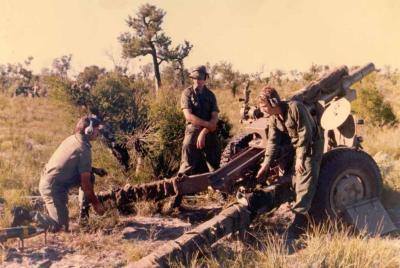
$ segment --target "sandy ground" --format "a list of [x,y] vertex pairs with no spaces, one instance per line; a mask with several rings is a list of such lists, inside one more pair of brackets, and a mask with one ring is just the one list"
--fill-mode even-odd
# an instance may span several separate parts
[[183,208],[180,212],[175,211],[168,216],[162,215],[156,215],[151,217],[137,216],[121,216],[117,225],[113,228],[90,233],[83,233],[79,231],[76,225],[72,224],[71,230],[77,230],[70,233],[47,234],[47,243],[44,234],[24,240],[24,250],[19,249],[20,245],[17,240],[7,241],[6,249],[2,251],[0,263],[2,267],[123,267],[129,261],[137,260],[149,253],[155,248],[169,240],[173,240],[200,223],[212,217],[221,211],[221,207],[213,205],[208,207],[198,208]]
[[[123,267],[130,261],[136,261],[167,241],[175,239],[201,222],[211,217],[219,212],[221,208],[215,206],[198,209],[188,209],[171,216],[163,216],[157,215],[152,217],[134,216],[124,216],[114,228],[93,233],[84,233],[78,232],[55,234],[48,234],[46,245],[44,241],[44,235],[25,240],[25,247],[24,251],[18,250],[18,241],[8,241],[7,249],[3,251],[1,266],[8,267]],[[262,227],[267,231],[282,232],[292,216],[288,210],[287,206],[283,206],[263,221]],[[400,226],[400,209],[389,210],[392,215],[397,214],[392,218]],[[228,249],[232,246],[225,247],[222,240],[219,245]]]
[[15,249],[18,245],[17,241],[10,242],[2,263],[3,267],[123,267],[126,263],[126,254],[125,250],[130,242],[143,252],[149,251],[168,240],[172,240],[183,234],[186,230],[191,228],[191,224],[180,219],[169,217],[124,217],[118,225],[112,231],[82,234],[73,232],[69,234],[64,233],[58,234],[48,234],[47,241],[45,245],[44,235],[25,240],[25,248],[23,251]]

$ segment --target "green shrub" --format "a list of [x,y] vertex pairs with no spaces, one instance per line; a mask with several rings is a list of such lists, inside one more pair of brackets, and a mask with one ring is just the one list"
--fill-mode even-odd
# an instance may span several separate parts
[[149,96],[148,133],[145,139],[144,150],[152,169],[152,173],[156,175],[171,176],[176,173],[179,167],[180,157],[180,149],[184,135],[185,124],[185,120],[182,112],[178,105],[180,97],[180,91],[164,89],[155,96]]
[[146,120],[147,108],[145,97],[146,90],[145,90],[138,85],[131,82],[128,77],[115,73],[108,73],[99,79],[96,84],[91,90],[90,108],[95,111],[111,126],[115,133],[121,135],[130,133],[137,128],[141,127]]
[[[151,169],[150,173],[159,176],[164,176],[169,177],[175,175],[179,169],[181,154],[181,148],[185,130],[185,120],[182,111],[179,106],[181,91],[163,88],[156,96],[149,96],[149,108],[148,123],[146,128],[136,132],[132,137],[132,143],[136,145],[135,150],[140,152],[147,162]],[[221,116],[218,133],[219,140],[222,148],[227,144],[232,126],[226,116]]]
[[395,124],[397,121],[396,117],[390,104],[384,101],[383,95],[374,87],[364,87],[357,90],[357,98],[352,104],[353,109],[358,115],[366,120],[366,122],[374,126],[379,126]]

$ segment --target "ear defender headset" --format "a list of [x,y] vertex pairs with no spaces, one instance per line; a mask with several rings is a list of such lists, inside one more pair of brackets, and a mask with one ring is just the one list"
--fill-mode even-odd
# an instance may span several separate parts
[[270,102],[271,107],[277,107],[279,105],[280,101],[275,97],[271,98],[268,98],[269,104]]
[[93,122],[92,118],[88,118],[89,122],[89,124],[84,130],[85,135],[89,135],[88,136],[92,135],[93,131]]

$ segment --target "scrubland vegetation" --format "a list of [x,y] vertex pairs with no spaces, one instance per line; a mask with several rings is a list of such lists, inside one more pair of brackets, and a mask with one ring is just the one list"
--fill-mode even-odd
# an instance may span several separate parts
[[[125,66],[115,66],[115,70],[107,70],[94,66],[86,67],[75,79],[67,76],[72,56],[64,56],[54,61],[52,68],[35,75],[29,69],[30,59],[27,64],[0,65],[0,195],[4,208],[0,220],[0,228],[9,224],[11,208],[16,205],[30,206],[28,196],[38,194],[38,184],[42,168],[61,141],[72,133],[78,117],[94,112],[112,127],[117,142],[130,151],[129,170],[125,170],[101,141],[94,142],[93,153],[94,166],[106,168],[109,175],[96,181],[96,190],[101,190],[131,182],[145,182],[160,176],[166,177],[174,175],[179,167],[180,147],[184,132],[184,119],[179,107],[179,99],[183,88],[189,85],[188,72],[182,61],[190,51],[191,46],[188,42],[172,49],[167,41],[163,46],[176,54],[164,54],[170,57],[163,66],[157,79],[158,89],[156,94],[152,77],[160,66],[143,66],[139,73],[130,73]],[[400,239],[391,237],[368,237],[363,234],[353,234],[347,229],[327,224],[311,229],[303,239],[304,249],[294,255],[289,256],[284,252],[280,238],[273,234],[261,230],[251,230],[263,245],[261,249],[242,244],[234,239],[231,243],[240,245],[236,251],[217,248],[210,257],[193,258],[190,266],[230,267],[400,267]],[[383,195],[384,205],[389,208],[400,206],[400,129],[396,121],[400,116],[400,98],[398,94],[400,83],[400,73],[385,66],[380,72],[372,74],[356,85],[358,98],[352,105],[353,112],[365,120],[365,124],[359,127],[358,131],[364,138],[363,147],[377,162],[383,175],[385,188]],[[246,81],[251,80],[252,102],[262,86],[269,84],[276,87],[286,98],[333,66],[312,65],[307,71],[290,71],[274,70],[269,73],[243,74],[235,70],[231,64],[224,62],[216,64],[206,64],[211,75],[207,83],[216,95],[225,127],[225,133],[220,133],[220,142],[225,143],[230,137],[241,132],[239,111],[241,104],[238,99]],[[42,88],[46,88],[46,97],[35,98],[11,97],[19,84],[31,85],[38,82]],[[126,57],[136,57],[135,49],[138,41],[130,35],[122,35],[121,40]],[[124,244],[127,262],[144,256],[139,244]],[[93,217],[94,221],[110,227],[118,222],[117,211],[111,211],[100,219]],[[136,210],[145,215],[155,204],[138,203]],[[77,217],[76,204],[72,201],[71,218]],[[79,240],[84,248],[89,244]]]
[[[10,215],[10,210],[15,204],[30,205],[26,196],[38,194],[37,187],[41,169],[60,142],[73,132],[74,124],[79,116],[88,112],[88,108],[82,106],[70,92],[71,82],[53,76],[49,81],[49,96],[45,98],[37,98],[11,97],[4,93],[0,94],[0,103],[1,109],[0,124],[2,129],[0,137],[1,158],[0,179],[0,195],[6,200],[4,214],[1,219],[1,226],[7,226]],[[102,78],[99,87],[94,86],[93,97],[106,103],[108,97],[114,98],[110,93],[123,94],[136,94],[134,90],[141,90],[139,108],[143,113],[143,129],[134,128],[124,132],[118,123],[122,116],[130,117],[135,111],[124,113],[134,101],[125,96],[119,101],[116,109],[110,119],[119,131],[120,142],[124,142],[133,137],[142,141],[144,148],[153,148],[145,150],[145,165],[140,173],[133,172],[137,154],[142,152],[131,149],[133,170],[125,172],[104,144],[100,141],[94,142],[94,165],[106,168],[109,172],[109,176],[99,179],[96,184],[96,190],[108,189],[112,185],[122,185],[130,181],[147,181],[162,173],[162,166],[157,166],[157,161],[164,161],[172,171],[176,170],[179,159],[180,143],[183,136],[183,118],[178,106],[180,93],[183,87],[165,86],[158,96],[152,92],[150,85],[142,82],[143,88],[127,83],[125,87],[118,77],[110,74]],[[303,242],[307,247],[294,256],[289,256],[284,253],[279,237],[267,232],[261,232],[256,235],[264,245],[263,249],[240,249],[232,254],[220,247],[208,258],[193,259],[192,264],[193,268],[205,264],[211,267],[226,266],[241,267],[245,266],[286,267],[307,267],[315,265],[329,267],[345,266],[360,267],[397,267],[400,261],[397,253],[400,247],[399,239],[374,237],[368,238],[363,235],[354,235],[343,229],[320,227],[308,233]],[[357,90],[372,91],[372,100],[365,94],[361,103],[357,100],[353,106],[354,110],[365,119],[365,125],[359,127],[358,132],[364,136],[363,146],[377,161],[383,174],[385,186],[383,197],[384,202],[387,207],[399,206],[400,181],[399,174],[400,145],[398,141],[399,130],[395,119],[399,114],[398,103],[395,96],[390,93],[397,90],[396,83],[388,82],[384,74],[378,72],[357,85]],[[241,129],[239,121],[239,90],[234,96],[231,88],[218,81],[208,81],[217,97],[221,111],[232,126],[231,135],[239,133]],[[270,78],[268,82],[283,90],[286,97],[308,83],[302,79],[281,78],[281,81]],[[123,244],[127,260],[135,260],[144,254],[139,245]],[[118,222],[118,214],[111,212],[101,219],[100,227],[110,227]],[[392,111],[388,123],[379,108],[365,110],[370,100],[375,105],[382,105]],[[140,214],[152,214],[148,211],[154,204],[141,203],[137,209]],[[253,99],[266,80],[254,81],[252,95]],[[71,200],[73,218],[78,214],[75,201]],[[100,107],[108,112],[106,104]],[[92,223],[99,224],[94,217]],[[85,248],[84,240],[81,247]]]

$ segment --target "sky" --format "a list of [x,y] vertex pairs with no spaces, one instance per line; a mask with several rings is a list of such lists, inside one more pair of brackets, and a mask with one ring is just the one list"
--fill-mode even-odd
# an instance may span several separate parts
[[[53,59],[66,54],[73,54],[72,67],[74,72],[80,72],[85,66],[94,65],[110,68],[120,61],[121,47],[117,39],[120,34],[129,30],[125,20],[129,15],[134,16],[141,4],[150,3],[166,11],[163,28],[167,35],[171,37],[175,45],[188,39],[193,45],[193,50],[184,64],[189,67],[209,62],[213,64],[222,61],[231,62],[236,70],[249,73],[279,69],[287,70],[291,69],[306,70],[312,63],[328,65],[360,65],[372,61],[379,67],[387,65],[400,68],[400,1],[396,0],[205,0],[165,0],[161,1],[117,0],[0,0],[0,64],[21,62],[29,56],[34,56],[32,67],[36,73],[45,67],[50,67]],[[131,61],[133,68],[150,61],[148,57]]]

